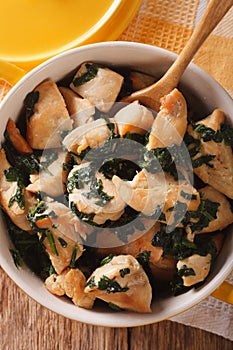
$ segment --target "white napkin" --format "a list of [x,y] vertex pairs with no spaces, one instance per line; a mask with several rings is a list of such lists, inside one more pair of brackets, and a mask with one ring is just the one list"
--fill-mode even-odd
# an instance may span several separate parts
[[[233,341],[233,306],[214,298],[215,297],[210,296],[200,303],[189,310],[181,314],[171,318],[170,320],[190,326],[202,329],[216,334]],[[233,272],[227,281],[233,284]]]

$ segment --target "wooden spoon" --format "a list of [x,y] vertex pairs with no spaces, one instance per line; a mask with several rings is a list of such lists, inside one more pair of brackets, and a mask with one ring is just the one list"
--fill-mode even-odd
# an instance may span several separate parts
[[137,91],[130,95],[125,97],[122,101],[127,102],[131,102],[137,100],[148,107],[158,111],[160,106],[160,98],[169,93],[178,85],[180,78],[196,53],[200,47],[230,8],[233,6],[233,0],[210,0],[205,12],[201,20],[192,34],[192,35],[180,54],[161,79],[155,83],[143,89]]

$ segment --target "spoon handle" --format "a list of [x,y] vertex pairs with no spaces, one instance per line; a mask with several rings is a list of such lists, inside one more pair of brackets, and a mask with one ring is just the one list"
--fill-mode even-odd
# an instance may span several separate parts
[[177,86],[181,76],[184,72],[186,68],[191,61],[193,57],[200,47],[227,12],[233,5],[233,0],[210,0],[205,12],[203,16],[190,38],[188,42],[174,63],[166,73],[163,78],[167,81],[170,80],[170,84],[173,86]]

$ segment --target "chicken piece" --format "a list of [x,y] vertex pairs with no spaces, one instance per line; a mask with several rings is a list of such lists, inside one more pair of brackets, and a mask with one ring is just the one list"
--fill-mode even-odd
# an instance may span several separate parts
[[82,272],[78,269],[74,269],[66,268],[60,275],[54,274],[51,275],[46,279],[45,284],[46,288],[53,294],[60,296],[66,295],[72,299],[73,303],[77,306],[82,307],[87,309],[91,309],[93,305],[94,301],[91,295],[87,295],[84,291],[85,285],[86,283],[86,279]]
[[66,295],[71,298],[75,305],[82,307],[86,309],[90,309],[94,306],[93,305],[95,298],[90,294],[88,294],[84,293],[84,289],[86,284],[86,279],[83,273],[78,269],[72,269],[66,274],[65,279],[65,287]]
[[[62,273],[68,266],[74,265],[74,262],[83,254],[83,247],[81,243],[80,235],[82,235],[80,228],[79,222],[76,217],[71,211],[71,210],[64,205],[49,198],[45,198],[45,209],[42,214],[42,219],[40,214],[36,214],[33,220],[39,231],[47,233],[43,237],[43,243],[54,268],[58,274]],[[39,236],[43,236],[39,232]]]
[[152,174],[148,173],[144,168],[143,170],[136,174],[132,181],[124,181],[119,177],[115,175],[113,176],[112,180],[121,199],[130,206],[137,211],[141,212],[146,215],[152,215],[155,211],[157,207],[163,203],[165,199],[166,187],[166,183],[162,174]]
[[[147,215],[150,216],[157,212],[158,216],[154,219],[160,220],[159,217],[161,213],[165,214],[166,219],[165,222],[170,225],[173,224],[175,211],[170,209],[174,208],[179,210],[178,205],[180,203],[186,204],[188,210],[197,210],[200,203],[200,196],[196,189],[190,183],[179,181],[181,182],[175,181],[173,177],[162,174],[151,174],[144,169],[136,175],[132,181],[124,181],[117,176],[113,176],[112,180],[116,187],[118,193],[122,200],[134,209]],[[179,217],[181,222],[183,217]]]
[[173,145],[173,144],[180,145],[182,141],[187,128],[187,107],[186,102],[182,94],[175,88],[172,92],[165,96],[161,100],[161,105],[160,110],[155,119],[153,123],[147,146],[148,150],[160,147],[167,147]]
[[[105,221],[110,220],[114,221],[120,218],[124,211],[125,205],[124,201],[121,200],[112,181],[106,178],[102,173],[97,172],[91,176],[88,181],[86,176],[85,178],[85,182],[77,188],[74,185],[69,194],[69,204],[74,203],[76,206],[79,212],[86,214],[93,214],[93,221],[97,224],[103,224]],[[78,165],[74,166],[69,174],[68,179],[68,183],[72,183],[79,175],[81,179],[82,178],[80,174],[81,173],[90,166],[90,163],[85,163]],[[96,183],[98,193],[92,191],[92,186],[94,180]]]
[[186,274],[182,276],[184,286],[188,287],[205,280],[209,273],[210,272],[211,260],[212,259],[211,254],[207,254],[206,256],[201,256],[197,254],[188,257],[177,262],[177,266],[178,272],[182,270],[188,269],[192,269],[194,271],[190,271],[190,275],[186,275]]
[[22,186],[21,191],[22,198],[24,198],[24,204],[22,208],[16,200],[12,202],[12,205],[9,205],[10,201],[11,201],[12,197],[16,195],[17,191],[20,191],[20,187],[18,185],[17,181],[7,181],[5,173],[11,166],[8,161],[6,157],[4,149],[1,149],[0,154],[0,203],[2,207],[11,219],[14,224],[23,230],[28,231],[32,230],[26,218],[26,215],[29,209],[35,205],[37,201],[36,196],[28,191]]
[[39,96],[38,100],[34,105],[33,110],[33,114],[28,118],[27,123],[27,140],[31,147],[35,149],[56,148],[61,146],[61,140],[60,131],[72,129],[72,120],[69,115],[67,108],[66,110],[65,102],[57,86],[54,82],[50,80],[46,80],[36,87],[32,92],[39,92]]
[[122,138],[126,133],[130,133],[145,134],[149,130],[150,130],[153,123],[154,119],[152,112],[148,109],[142,105],[140,105],[138,101],[136,101],[130,104],[129,104],[121,109],[115,114],[114,119],[117,125],[118,132]]
[[11,119],[9,119],[7,123],[6,130],[7,133],[15,149],[20,153],[25,153],[30,154],[34,152],[28,143],[21,134],[19,129],[16,126],[15,122]]
[[[200,141],[200,149],[196,155],[192,157],[192,161],[196,163],[193,170],[196,175],[205,183],[210,185],[230,198],[233,199],[233,155],[231,146],[227,146],[224,141],[218,143],[213,140],[207,141],[204,142],[201,133],[194,131],[192,126],[190,124],[187,130],[189,135],[190,135],[195,139]],[[223,112],[216,110],[206,118],[201,120],[197,124],[202,124],[206,127],[211,128],[215,131],[219,130],[221,125],[224,121],[224,117]],[[202,162],[198,165],[198,159],[211,156],[212,154],[213,158],[208,163]]]
[[217,218],[210,221],[208,226],[203,228],[200,232],[195,232],[196,234],[200,233],[204,233],[213,232],[218,230],[222,230],[232,223],[233,223],[233,213],[231,209],[231,205],[227,198],[220,192],[212,187],[211,186],[207,186],[205,187],[200,189],[199,192],[203,194],[203,200],[207,199],[215,203],[219,203],[219,206],[217,210]]
[[147,74],[135,71],[131,71],[129,77],[132,83],[132,85],[133,91],[137,91],[146,87],[154,83],[156,79],[152,76]]
[[101,145],[111,136],[111,131],[108,126],[105,120],[101,118],[87,124],[80,126],[67,135],[63,140],[63,144],[67,150],[74,153],[79,154],[88,147],[93,148]]
[[[107,68],[101,68],[94,64],[90,63],[83,63],[75,75],[73,80],[70,85],[71,89],[75,91],[79,95],[87,99],[97,107],[100,111],[104,112],[108,112],[116,100],[122,86],[124,78],[119,74]],[[82,76],[82,82],[78,81]],[[91,70],[92,70],[92,74],[89,74]],[[87,79],[84,78],[87,77]]]
[[[33,192],[33,193],[42,192],[46,193],[48,196],[57,197],[64,193],[63,182],[63,165],[66,156],[66,152],[61,151],[57,150],[59,151],[53,153],[57,153],[57,158],[49,166],[42,170],[37,174],[31,174],[30,177],[31,184],[26,187],[27,190]],[[40,162],[46,161],[46,157],[42,157]]]
[[219,109],[215,109],[210,115],[205,118],[201,120],[196,123],[197,125],[204,124],[205,126],[210,128],[214,130],[215,132],[218,131],[222,123],[223,124],[225,121],[225,117],[224,112]]
[[45,285],[46,287],[49,291],[51,293],[58,296],[62,296],[66,294],[65,291],[65,276],[67,272],[67,270],[65,270],[60,274],[58,275],[54,273],[55,274],[50,275],[45,281]]
[[94,120],[93,116],[95,112],[95,108],[93,104],[88,100],[80,97],[70,89],[65,87],[60,87],[59,89],[62,94],[64,99],[70,116],[73,120],[73,128],[75,128],[88,123]]
[[152,290],[147,276],[143,269],[136,259],[130,255],[120,255],[112,258],[112,260],[106,264],[96,269],[89,278],[84,292],[89,294],[97,298],[104,300],[105,302],[112,303],[123,309],[131,310],[137,312],[142,312],[146,313],[151,312],[150,306],[152,295]]

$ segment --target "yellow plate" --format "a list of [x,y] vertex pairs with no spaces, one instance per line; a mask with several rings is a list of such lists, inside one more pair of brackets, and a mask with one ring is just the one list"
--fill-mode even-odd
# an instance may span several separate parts
[[129,23],[135,14],[141,4],[141,0],[38,0],[4,0],[0,6],[0,58],[7,61],[17,63],[24,68],[30,68],[49,57],[68,49],[80,45],[99,41],[114,40],[119,36]]

